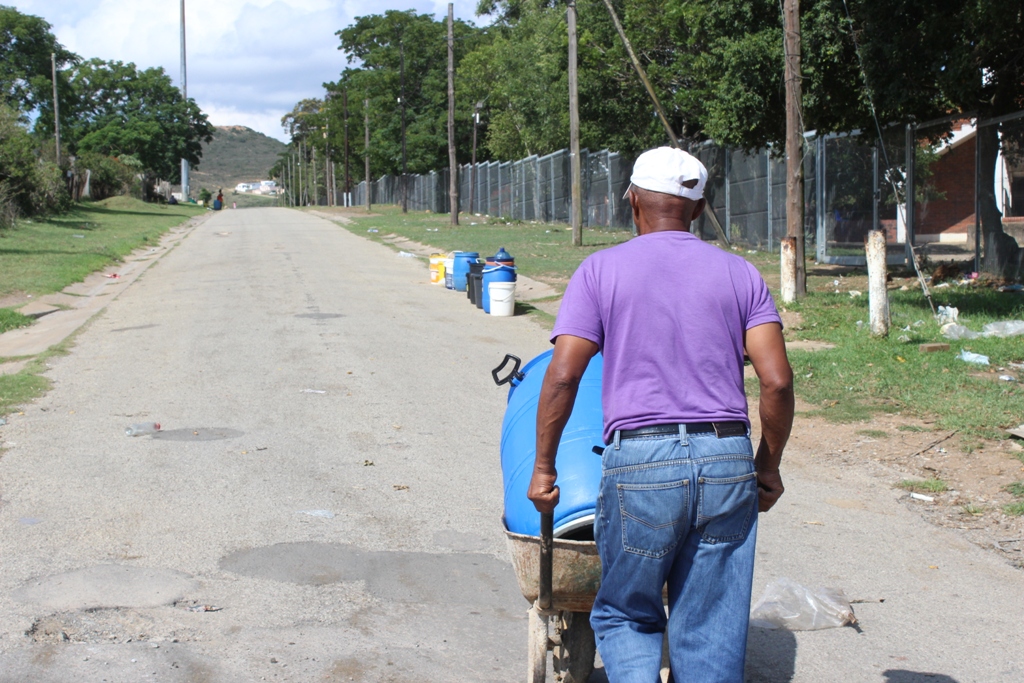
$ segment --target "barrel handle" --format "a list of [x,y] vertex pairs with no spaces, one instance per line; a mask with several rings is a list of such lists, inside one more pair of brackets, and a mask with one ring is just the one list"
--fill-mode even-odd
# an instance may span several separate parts
[[[514,380],[518,383],[524,379],[525,375],[519,371],[521,360],[520,358],[511,354],[506,354],[502,363],[491,371],[492,377],[497,386],[501,386]],[[499,379],[499,374],[510,361],[514,361],[514,366],[509,374],[502,379]]]

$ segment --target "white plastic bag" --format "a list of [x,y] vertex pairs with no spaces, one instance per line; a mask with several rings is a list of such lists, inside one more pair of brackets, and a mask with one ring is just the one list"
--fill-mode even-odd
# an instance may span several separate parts
[[961,353],[956,357],[965,362],[980,365],[989,365],[990,361],[989,357],[984,355],[971,352],[965,350],[961,350]]
[[1021,335],[1024,335],[1024,321],[1018,320],[1010,320],[989,323],[983,326],[981,335],[987,337],[998,337],[1002,338]]
[[936,317],[940,327],[946,324],[958,322],[958,316],[959,312],[956,307],[939,305]]
[[841,590],[833,588],[820,588],[813,590],[801,585],[783,576],[767,586],[764,594],[751,611],[750,626],[771,629],[782,628],[793,631],[827,629],[857,624],[857,620],[850,603]]

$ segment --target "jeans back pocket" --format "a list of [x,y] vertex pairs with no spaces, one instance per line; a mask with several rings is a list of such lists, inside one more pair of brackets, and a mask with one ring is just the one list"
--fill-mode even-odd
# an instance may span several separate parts
[[689,479],[663,483],[637,484],[620,483],[616,485],[622,521],[622,543],[625,551],[655,558],[663,557],[674,548],[689,525]]
[[697,526],[704,540],[710,543],[732,542],[744,539],[750,527],[751,518],[755,515],[758,498],[756,472],[725,478],[698,477],[698,515]]

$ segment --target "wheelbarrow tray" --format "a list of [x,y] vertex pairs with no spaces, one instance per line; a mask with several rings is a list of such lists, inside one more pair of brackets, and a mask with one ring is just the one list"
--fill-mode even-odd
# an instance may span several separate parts
[[[557,539],[553,541],[552,572],[552,610],[575,612],[590,612],[600,584],[601,564],[595,542]],[[518,583],[524,598],[532,604],[537,599],[539,592],[540,558],[540,537],[513,533],[506,529],[506,540]]]

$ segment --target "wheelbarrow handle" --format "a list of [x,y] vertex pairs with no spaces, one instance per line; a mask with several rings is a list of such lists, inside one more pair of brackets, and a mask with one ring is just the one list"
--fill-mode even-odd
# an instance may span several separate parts
[[541,513],[540,529],[539,588],[537,606],[542,610],[547,610],[551,608],[552,602],[552,571],[553,549],[553,513]]

